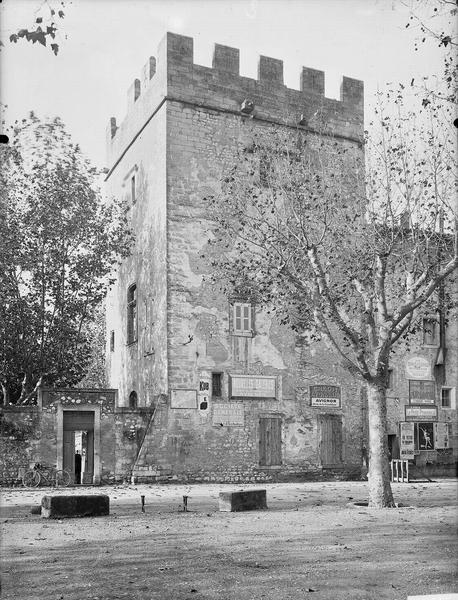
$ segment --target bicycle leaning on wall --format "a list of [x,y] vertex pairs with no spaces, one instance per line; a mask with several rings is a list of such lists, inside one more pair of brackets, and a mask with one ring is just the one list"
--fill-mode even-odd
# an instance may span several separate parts
[[41,465],[40,463],[36,463],[32,469],[25,472],[22,479],[23,485],[26,487],[37,487],[41,484],[56,487],[66,487],[70,484],[71,476],[67,470],[58,470],[54,467]]

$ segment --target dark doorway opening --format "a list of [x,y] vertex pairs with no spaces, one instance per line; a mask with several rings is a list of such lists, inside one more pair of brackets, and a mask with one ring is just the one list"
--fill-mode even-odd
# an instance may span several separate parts
[[389,434],[391,435],[388,435],[388,447],[389,459],[390,461],[394,459],[400,459],[400,452],[399,443],[397,435],[393,434]]
[[63,426],[63,468],[67,470],[71,473],[73,482],[77,484],[92,484],[94,475],[94,411],[64,411]]

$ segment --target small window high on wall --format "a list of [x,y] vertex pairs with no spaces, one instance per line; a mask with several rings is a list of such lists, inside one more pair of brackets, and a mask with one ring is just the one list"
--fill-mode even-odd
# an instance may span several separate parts
[[137,340],[137,287],[135,283],[128,288],[127,297],[127,344],[131,344]]
[[137,408],[138,404],[138,397],[136,391],[131,391],[130,395],[129,396],[129,408],[133,409]]
[[136,201],[136,178],[134,174],[131,178],[131,201],[133,205]]

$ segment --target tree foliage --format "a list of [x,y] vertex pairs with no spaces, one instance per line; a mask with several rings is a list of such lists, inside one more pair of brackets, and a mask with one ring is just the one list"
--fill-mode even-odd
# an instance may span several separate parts
[[224,254],[213,253],[214,277],[239,294],[254,295],[298,331],[312,331],[315,338],[325,337],[351,369],[368,382],[383,382],[386,375],[387,359],[392,345],[415,327],[417,310],[432,298],[440,282],[453,272],[457,264],[453,203],[457,184],[451,176],[455,152],[430,110],[431,128],[419,131],[414,114],[402,115],[400,104],[398,116],[387,116],[379,112],[380,139],[365,140],[369,152],[366,178],[362,152],[357,147],[310,134],[274,129],[253,132],[252,144],[240,151],[222,182],[221,194],[210,199],[213,217],[218,226],[211,244],[227,250]]
[[2,148],[2,170],[0,184],[0,237],[2,241],[0,253],[0,372],[4,401],[24,403],[30,400],[38,383],[62,385],[74,385],[84,376],[91,350],[87,326],[104,297],[107,285],[112,281],[111,270],[116,261],[128,254],[132,236],[126,226],[125,212],[121,205],[104,203],[96,186],[98,172],[89,165],[59,119],[41,121],[32,113],[29,118],[11,128],[10,145]]
[[392,500],[389,482],[385,429],[385,394],[390,353],[397,342],[408,337],[418,325],[422,308],[437,311],[437,291],[444,280],[455,272],[458,264],[454,200],[457,188],[452,169],[455,161],[455,148],[437,113],[428,105],[423,120],[403,108],[402,95],[398,94],[392,101],[397,109],[388,116],[381,107],[377,113],[378,135],[364,141],[368,160],[365,166],[363,152],[358,144],[336,140],[324,128],[320,135],[283,128],[258,127],[236,155],[221,182],[221,193],[208,199],[210,214],[216,225],[206,255],[211,263],[213,279],[228,293],[252,298],[273,312],[299,334],[311,340],[324,340],[351,373],[366,382],[370,399],[379,412],[374,427],[379,427],[371,447],[371,464],[374,470],[379,466],[384,497],[380,499],[376,488],[372,497],[374,504],[390,505]]
[[22,27],[9,36],[9,42],[16,43],[20,40],[25,40],[33,44],[37,43],[46,46],[48,42],[52,52],[57,55],[59,51],[59,44],[56,39],[60,26],[60,22],[65,18],[65,1],[53,2],[49,0],[44,0],[38,4],[33,16],[33,24],[26,27]]
[[402,3],[409,8],[409,18],[404,27],[417,31],[417,36],[414,49],[420,53],[423,45],[433,43],[442,55],[443,69],[433,77],[424,76],[421,82],[412,81],[411,86],[421,93],[423,105],[426,106],[431,103],[433,99],[440,101],[446,118],[453,121],[454,109],[458,101],[458,65],[457,58],[458,36],[457,18],[458,14],[458,6],[456,0],[410,0],[410,3],[406,1]]

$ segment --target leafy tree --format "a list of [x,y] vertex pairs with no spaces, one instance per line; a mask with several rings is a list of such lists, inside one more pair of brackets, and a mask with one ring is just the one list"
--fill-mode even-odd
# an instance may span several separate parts
[[90,340],[90,353],[84,378],[79,382],[77,387],[88,388],[105,388],[107,384],[105,365],[106,343],[106,319],[105,304],[103,303],[95,309],[92,319],[87,322],[83,332],[86,338]]
[[455,214],[452,206],[457,184],[450,175],[455,161],[455,150],[436,112],[429,106],[423,109],[427,114],[422,124],[416,114],[405,112],[399,95],[394,101],[398,112],[388,117],[382,109],[378,111],[378,136],[366,140],[367,172],[363,154],[357,146],[333,140],[332,136],[275,128],[257,127],[238,151],[221,181],[221,193],[208,198],[210,214],[215,224],[206,256],[212,267],[212,277],[226,293],[237,293],[253,298],[311,342],[322,340],[332,349],[350,373],[365,383],[368,398],[370,462],[369,483],[370,505],[378,507],[392,506],[386,428],[386,391],[390,355],[396,345],[409,337],[418,325],[421,308],[437,309],[437,291],[445,279],[454,273],[458,265]]
[[[22,27],[9,36],[9,42],[16,43],[22,39],[33,44],[37,43],[47,47],[48,40],[50,43],[50,49],[57,56],[59,48],[56,38],[60,27],[59,22],[64,19],[65,15],[64,9],[65,7],[65,1],[53,2],[49,0],[45,0],[37,3],[33,16],[33,24],[26,27]],[[0,47],[4,43],[0,41]]]
[[116,261],[128,254],[132,236],[126,226],[126,215],[121,205],[104,203],[96,186],[97,170],[91,167],[71,139],[60,119],[41,121],[32,113],[29,118],[11,128],[10,145],[1,148],[3,166],[0,181],[0,236],[2,243],[0,250],[0,376],[4,402],[25,403],[31,400],[39,384],[74,385],[84,376],[91,354],[91,341],[87,327],[104,296],[107,285],[112,281],[111,270]]

